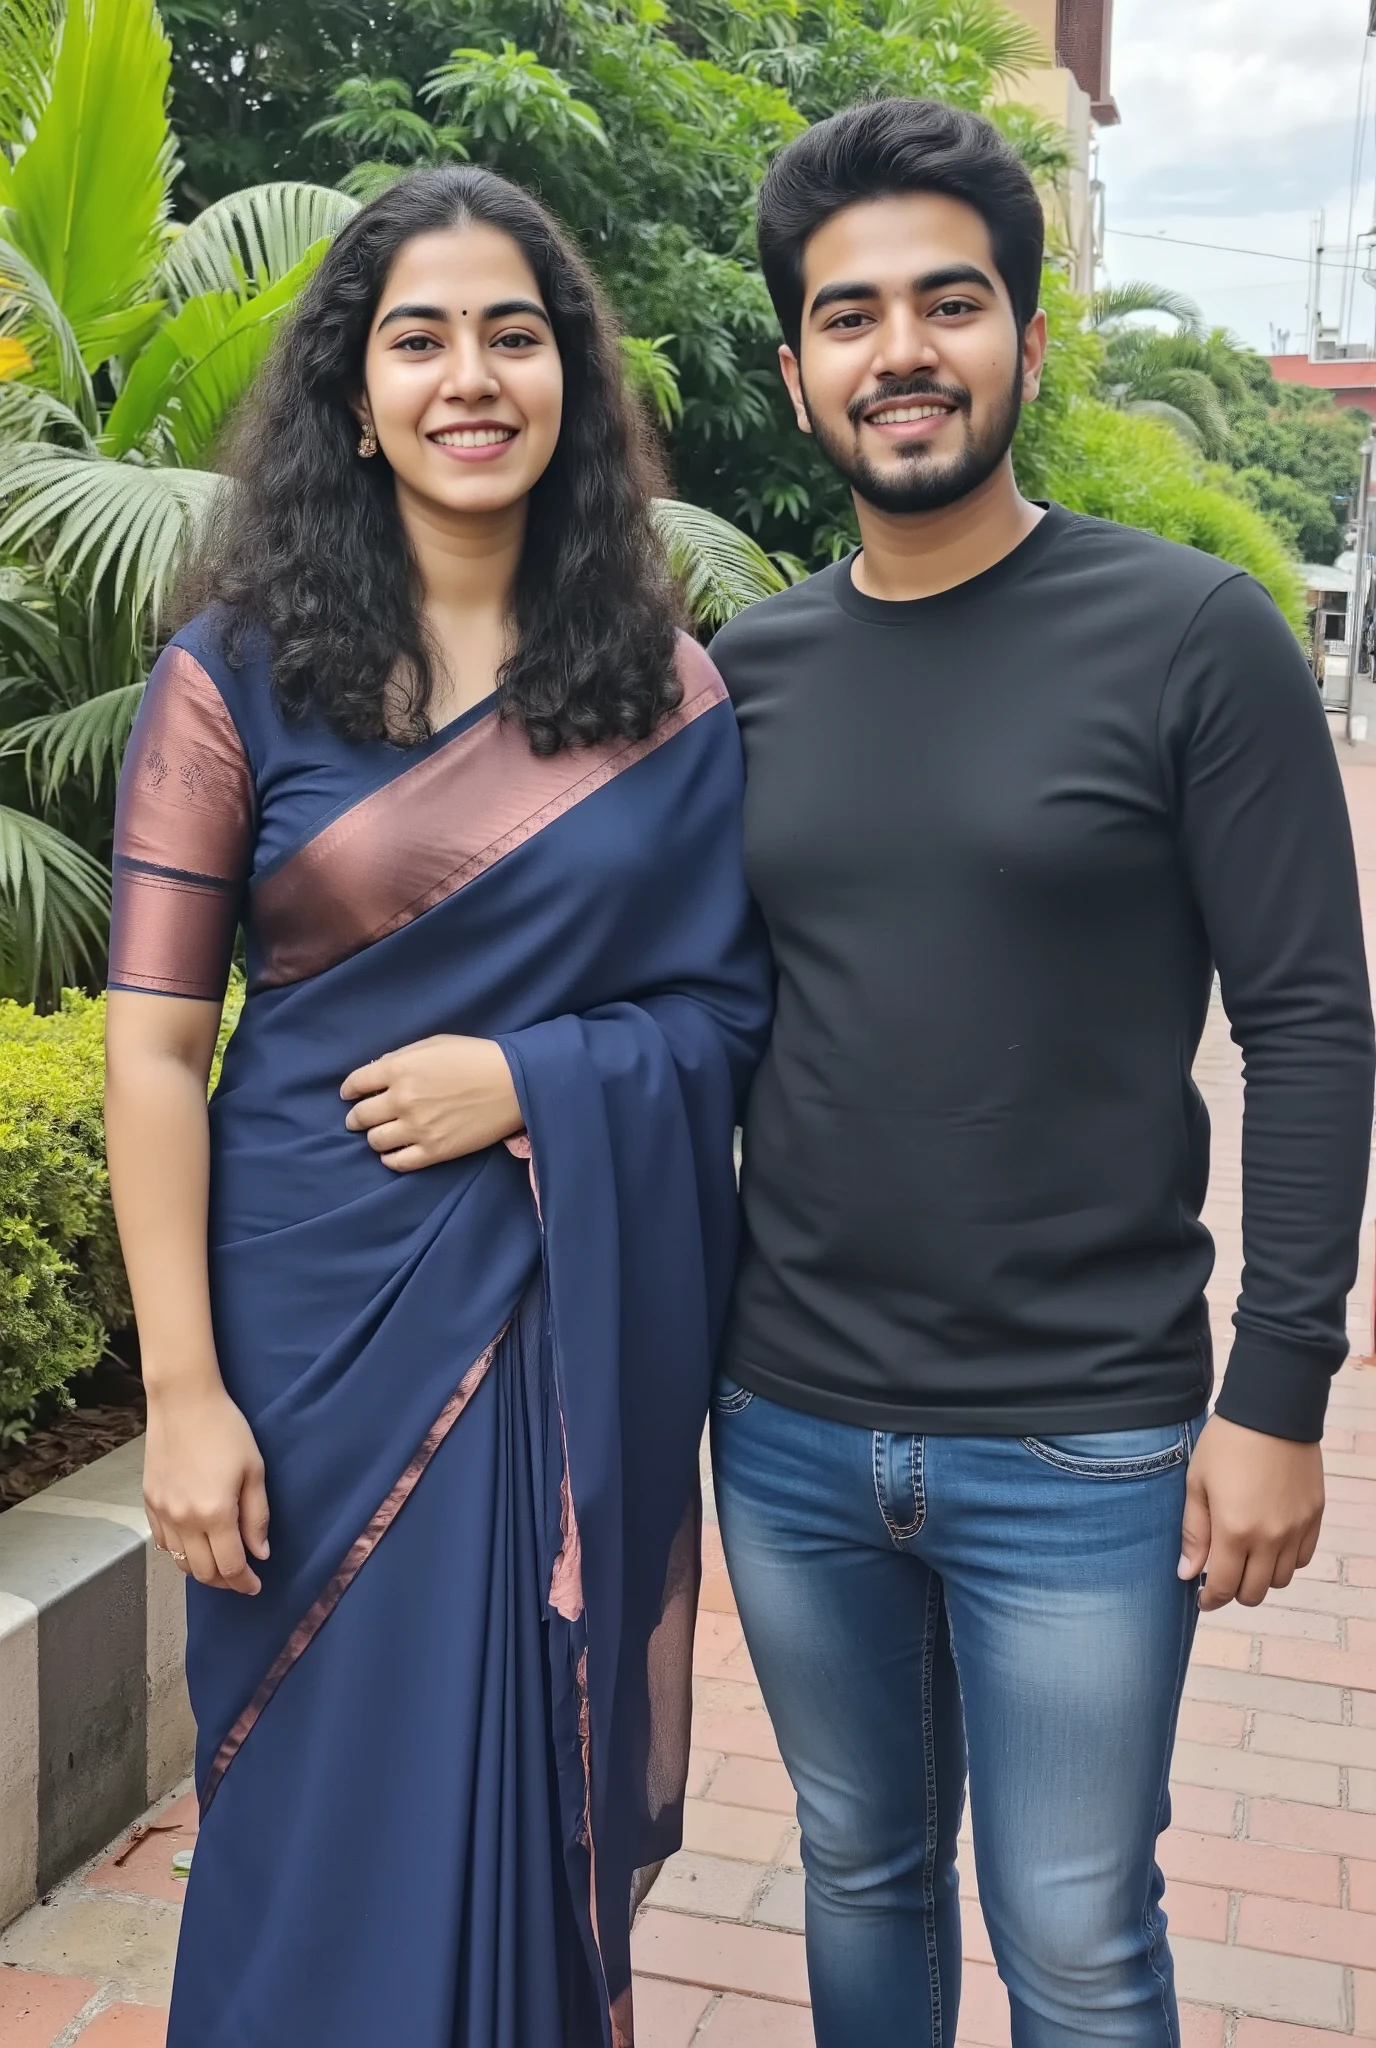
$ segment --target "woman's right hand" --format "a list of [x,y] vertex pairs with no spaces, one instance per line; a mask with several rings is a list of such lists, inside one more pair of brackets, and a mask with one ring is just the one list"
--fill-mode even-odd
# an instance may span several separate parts
[[268,1558],[268,1509],[263,1462],[249,1425],[216,1376],[149,1392],[143,1495],[155,1543],[172,1554],[182,1571],[207,1586],[252,1596],[262,1585],[248,1558]]

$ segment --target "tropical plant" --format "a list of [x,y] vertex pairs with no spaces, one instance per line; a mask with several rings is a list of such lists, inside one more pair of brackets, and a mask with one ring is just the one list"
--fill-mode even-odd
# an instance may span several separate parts
[[409,165],[459,153],[532,184],[582,243],[631,335],[658,337],[675,375],[679,404],[661,415],[678,492],[729,521],[744,524],[769,554],[819,560],[853,541],[849,495],[795,427],[779,392],[774,317],[753,259],[752,202],[767,157],[808,123],[860,98],[916,92],[992,113],[1041,181],[1055,211],[1071,155],[1064,130],[1011,100],[1019,75],[1045,61],[1046,52],[1022,16],[990,0],[671,0],[374,0],[287,0],[270,10],[251,1],[167,0],[183,148],[197,199],[250,176],[284,175],[335,182],[369,196]]
[[[61,17],[39,0],[19,0],[0,31],[5,88],[0,101],[0,391],[0,564],[9,563],[0,600],[0,994],[51,1000],[63,983],[99,973],[108,908],[108,849],[114,776],[138,703],[164,600],[185,550],[221,485],[209,465],[216,442],[332,236],[359,204],[340,189],[282,180],[224,196],[181,227],[170,220],[178,159],[166,111],[171,51],[150,0],[73,0]],[[502,141],[515,121],[540,123],[553,151],[575,138],[607,150],[597,117],[544,68],[510,47],[498,54],[458,50],[433,82],[436,97],[454,97],[475,135]],[[712,515],[665,503],[660,512],[670,552],[698,614],[709,623],[783,581],[756,543]],[[342,91],[325,130],[428,160],[462,151],[457,131],[405,116],[404,89],[389,81]],[[624,340],[630,380],[665,427],[683,413],[670,338]]]
[[201,466],[260,363],[278,324],[354,202],[333,189],[275,185],[233,196],[180,230],[170,220],[178,161],[167,114],[170,49],[149,0],[73,0],[61,18],[35,0],[0,15],[0,69],[12,84],[0,101],[0,326],[14,366],[0,390],[4,472],[0,479],[0,561],[12,563],[0,604],[0,991],[31,997],[99,967],[108,899],[109,784],[136,707],[161,601],[186,538],[214,488]]
[[[1045,56],[1023,20],[989,0],[504,0],[165,0],[180,132],[175,146],[167,114],[169,50],[151,0],[4,0],[0,24],[0,992],[51,1000],[61,980],[99,973],[113,782],[172,575],[219,485],[211,467],[216,440],[327,242],[358,203],[413,165],[466,157],[514,175],[541,192],[589,253],[627,330],[622,346],[631,382],[664,434],[680,498],[659,505],[666,545],[704,627],[855,541],[849,494],[793,423],[778,386],[775,321],[752,251],[752,200],[767,157],[809,122],[862,95],[917,92],[990,113],[1041,181],[1055,216],[1070,152],[1064,131],[1008,98],[1018,76]],[[1046,279],[1053,339],[1043,400],[1025,413],[1014,452],[1023,487],[1078,503],[1092,490],[1077,465],[1102,459],[1105,481],[1093,509],[1186,535],[1258,567],[1288,604],[1287,570],[1249,482],[1206,467],[1201,448],[1225,443],[1190,372],[1205,378],[1241,451],[1248,406],[1227,396],[1225,350],[1165,294],[1150,298],[1179,328],[1169,366],[1126,321],[1147,304],[1118,294],[1089,317],[1054,264]],[[1197,399],[1193,447],[1110,405],[1149,410]],[[1135,481],[1125,450],[1151,457],[1156,496]]]
[[1101,397],[1105,340],[1063,278],[1049,271],[1042,283],[1050,340],[1041,395],[1036,405],[1025,409],[1014,449],[1021,488],[1035,498],[1054,498],[1069,509],[1139,527],[1231,560],[1258,577],[1297,630],[1302,622],[1300,591],[1292,560],[1282,537],[1250,502],[1229,469],[1205,462],[1195,445],[1146,411],[1128,412]]
[[[1090,321],[1105,343],[1099,382],[1101,396],[1121,409],[1161,419],[1201,452],[1228,463],[1246,500],[1264,514],[1294,553],[1307,560],[1330,563],[1343,545],[1358,473],[1360,444],[1367,430],[1366,415],[1340,409],[1327,392],[1277,384],[1265,359],[1219,328],[1207,333],[1197,307],[1183,295],[1147,283],[1131,283],[1094,295]],[[1175,333],[1125,325],[1132,315],[1164,314],[1176,323]]]
[[1107,286],[1091,293],[1089,308],[1089,324],[1098,331],[1111,330],[1134,315],[1161,313],[1174,320],[1180,332],[1199,338],[1205,331],[1199,307],[1186,295],[1169,288],[1145,281],[1130,281],[1118,286]]
[[[1211,459],[1227,459],[1232,441],[1226,403],[1240,399],[1245,390],[1231,341],[1220,329],[1206,335],[1198,306],[1182,294],[1149,283],[1135,282],[1095,293],[1090,304],[1090,322],[1106,341],[1099,388],[1107,402],[1122,410],[1159,419]],[[1177,322],[1174,333],[1128,324],[1133,315],[1163,314]]]

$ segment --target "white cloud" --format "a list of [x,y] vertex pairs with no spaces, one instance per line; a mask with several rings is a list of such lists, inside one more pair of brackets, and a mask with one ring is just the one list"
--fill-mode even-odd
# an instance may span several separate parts
[[[1313,214],[1325,208],[1330,242],[1341,242],[1347,228],[1353,136],[1369,6],[1363,0],[1218,0],[1115,0],[1112,85],[1124,122],[1101,139],[1109,227],[1304,257]],[[1116,281],[1142,275],[1192,293],[1210,318],[1266,348],[1272,324],[1290,328],[1302,346],[1307,276],[1302,266],[1109,235],[1109,273]],[[1376,214],[1376,50],[1372,44],[1367,81],[1368,134],[1354,232],[1367,230]],[[1357,279],[1349,332],[1368,336],[1376,323],[1376,293]],[[1327,283],[1325,313],[1337,312],[1337,273]]]

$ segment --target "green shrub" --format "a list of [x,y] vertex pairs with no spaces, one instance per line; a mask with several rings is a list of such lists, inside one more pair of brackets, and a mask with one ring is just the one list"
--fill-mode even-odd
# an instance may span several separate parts
[[102,1125],[103,1001],[67,992],[60,1012],[44,1018],[14,1003],[0,1003],[0,1432],[24,1424],[41,1393],[62,1393],[74,1375],[96,1363],[104,1348],[107,1330],[125,1326],[132,1316],[109,1199]]
[[1231,472],[1199,463],[1170,428],[1150,419],[1117,411],[1096,400],[1078,400],[1067,410],[1058,440],[1051,493],[1069,509],[1142,528],[1232,562],[1250,573],[1266,588],[1297,632],[1302,624],[1302,598],[1297,573],[1279,535],[1263,515],[1244,499]]
[[1248,483],[1221,465],[1207,463],[1162,422],[1113,408],[1095,396],[1104,346],[1099,336],[1081,326],[1084,308],[1061,274],[1049,266],[1043,277],[1042,301],[1048,317],[1049,343],[1040,399],[1024,410],[1013,452],[1020,487],[1030,498],[1054,499],[1073,511],[1148,530],[1232,562],[1261,581],[1297,632],[1303,624],[1302,591],[1283,536],[1293,529],[1264,515]]
[[[104,1000],[66,990],[60,1012],[45,1016],[12,1002],[0,1002],[0,1440],[21,1430],[41,1395],[67,1397],[70,1380],[101,1358],[109,1332],[129,1327],[132,1310],[109,1197],[102,1117]],[[221,1051],[242,1004],[242,986],[232,987],[220,1034]]]

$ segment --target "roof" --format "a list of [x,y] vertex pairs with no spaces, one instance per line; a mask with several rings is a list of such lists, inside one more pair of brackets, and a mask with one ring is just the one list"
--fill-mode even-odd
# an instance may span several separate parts
[[1298,565],[1298,572],[1306,588],[1314,591],[1352,592],[1355,572],[1350,568],[1305,563]]
[[1109,82],[1112,23],[1112,0],[1057,0],[1056,25],[1056,61],[1068,68],[1093,105],[1094,117],[1106,126],[1118,118]]

